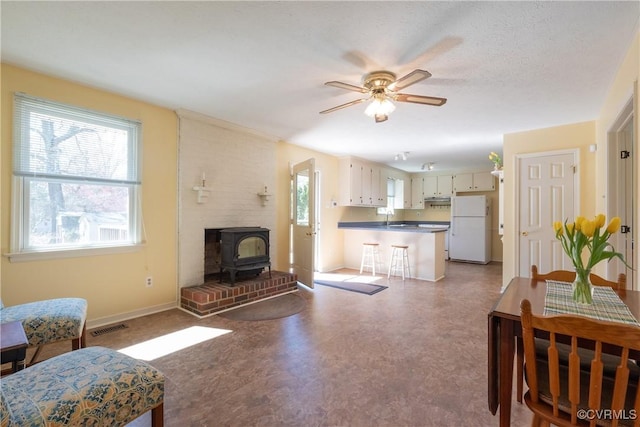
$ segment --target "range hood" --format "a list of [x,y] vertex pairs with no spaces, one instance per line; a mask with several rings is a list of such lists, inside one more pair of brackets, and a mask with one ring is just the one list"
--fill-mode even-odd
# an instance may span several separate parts
[[437,202],[450,203],[451,201],[451,197],[449,196],[440,196],[436,197],[425,197],[425,202],[432,202],[430,203]]

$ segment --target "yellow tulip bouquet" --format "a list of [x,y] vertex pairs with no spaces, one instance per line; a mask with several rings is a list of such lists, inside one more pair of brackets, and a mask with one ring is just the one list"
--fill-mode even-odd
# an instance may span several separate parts
[[495,170],[499,170],[502,166],[502,160],[500,156],[500,155],[495,152],[491,152],[488,157],[490,161],[494,162],[494,168]]
[[[556,237],[561,243],[564,250],[571,260],[576,270],[576,278],[573,284],[573,300],[580,303],[592,304],[592,298],[590,278],[591,269],[601,261],[605,260],[609,261],[613,258],[618,258],[628,267],[622,254],[615,251],[614,247],[608,242],[609,237],[620,229],[620,217],[613,217],[607,227],[603,228],[606,222],[606,216],[600,213],[592,221],[580,216],[576,218],[574,223],[568,223],[566,219],[563,225],[559,220],[553,223]],[[589,252],[585,262],[583,258],[583,252],[585,249]]]

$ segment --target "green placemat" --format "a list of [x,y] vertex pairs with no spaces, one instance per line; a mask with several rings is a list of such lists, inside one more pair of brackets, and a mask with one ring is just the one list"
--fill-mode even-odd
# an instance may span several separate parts
[[553,281],[548,280],[545,298],[544,315],[575,314],[600,320],[625,323],[640,326],[628,308],[611,287],[603,286],[594,286],[593,301],[591,305],[575,303],[572,299],[572,287],[570,283]]

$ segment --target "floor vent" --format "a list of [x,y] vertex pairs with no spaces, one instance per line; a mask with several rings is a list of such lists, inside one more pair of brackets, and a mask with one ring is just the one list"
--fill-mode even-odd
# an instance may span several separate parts
[[117,331],[118,330],[125,329],[129,327],[125,324],[117,324],[119,325],[115,325],[97,329],[91,332],[91,335],[95,337],[98,336]]

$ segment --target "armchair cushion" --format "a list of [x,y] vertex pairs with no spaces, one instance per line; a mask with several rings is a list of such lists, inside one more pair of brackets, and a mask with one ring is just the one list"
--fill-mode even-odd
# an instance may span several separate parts
[[51,358],[26,369],[4,377],[0,379],[0,425],[4,426],[123,425],[129,422],[152,409],[162,411],[164,395],[164,375],[148,364],[113,350],[101,347],[89,347]]
[[57,341],[81,338],[87,315],[87,300],[79,298],[58,298],[5,307],[0,306],[0,322],[22,321],[30,347],[37,346]]

